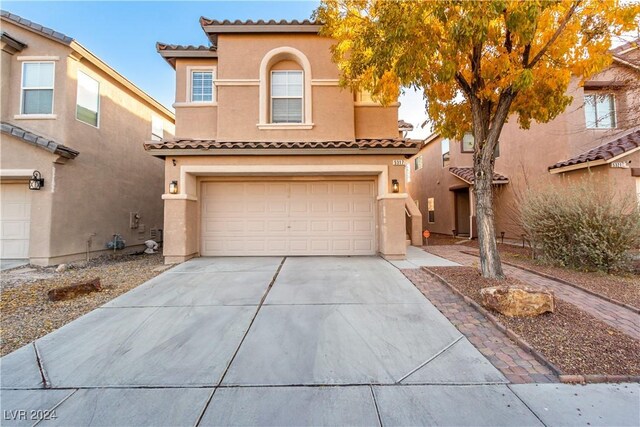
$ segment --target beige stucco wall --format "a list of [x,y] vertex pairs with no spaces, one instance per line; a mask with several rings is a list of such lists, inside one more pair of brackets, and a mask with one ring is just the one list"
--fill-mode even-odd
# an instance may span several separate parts
[[[338,69],[331,60],[330,47],[332,43],[330,39],[309,34],[223,34],[218,37],[218,59],[177,58],[176,64],[176,136],[187,138],[205,138],[232,141],[257,141],[261,140],[280,141],[309,140],[351,140],[355,138],[396,138],[398,134],[397,123],[398,106],[356,107],[352,91],[338,86]],[[260,85],[269,86],[268,76],[261,80],[260,67],[263,59],[271,50],[284,47],[292,48],[301,52],[310,63],[310,75],[304,77],[310,79],[311,117],[304,121],[314,124],[311,129],[260,129]],[[216,66],[216,84],[216,106],[194,108],[183,105],[187,98],[188,67]],[[301,64],[286,58],[275,62],[269,69],[302,69]],[[268,116],[268,101],[262,100]]]
[[[83,58],[77,59],[70,56],[70,48],[3,21],[3,30],[29,45],[18,55],[25,56],[58,56],[55,66],[54,119],[44,120],[15,118],[19,111],[21,67],[16,54],[11,60],[11,79],[8,108],[2,111],[3,120],[54,140],[80,152],[78,157],[63,164],[52,164],[58,157],[17,140],[8,145],[6,136],[2,135],[2,169],[38,168],[45,177],[45,189],[32,194],[32,236],[36,237],[30,242],[30,255],[32,263],[45,264],[64,262],[85,257],[88,240],[92,252],[99,253],[115,233],[122,235],[128,246],[140,245],[150,237],[150,228],[163,228],[163,161],[148,155],[141,144],[151,138],[151,126],[152,114],[163,119],[165,137],[171,138],[174,132],[173,119],[124,87],[121,83]],[[100,115],[98,129],[75,119],[78,69],[100,82]],[[143,228],[133,229],[129,228],[130,212],[139,212]],[[50,226],[37,226],[39,215],[34,209],[50,212]],[[24,150],[31,150],[28,156],[23,155]]]

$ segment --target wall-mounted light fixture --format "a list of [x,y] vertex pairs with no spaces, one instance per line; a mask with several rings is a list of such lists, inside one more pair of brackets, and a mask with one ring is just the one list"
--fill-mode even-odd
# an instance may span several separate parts
[[392,182],[392,192],[395,193],[399,193],[400,188],[399,187],[399,183],[397,179],[393,179]]
[[32,190],[40,190],[44,185],[44,178],[42,178],[41,174],[39,171],[35,170],[30,180],[29,181],[29,189]]
[[178,192],[178,181],[174,181],[176,180],[172,181],[171,180],[169,187],[169,193],[172,194],[177,194]]

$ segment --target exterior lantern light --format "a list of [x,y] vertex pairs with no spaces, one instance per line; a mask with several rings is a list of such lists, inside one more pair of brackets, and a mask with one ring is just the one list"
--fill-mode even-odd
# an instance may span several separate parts
[[169,186],[169,193],[172,194],[177,194],[178,192],[178,181],[174,181],[176,180],[172,181],[171,182]]
[[392,192],[395,193],[399,193],[400,188],[399,187],[399,183],[397,179],[393,179],[392,182]]
[[40,190],[44,185],[44,178],[42,178],[41,174],[39,171],[35,170],[32,176],[29,181],[29,189],[32,190]]

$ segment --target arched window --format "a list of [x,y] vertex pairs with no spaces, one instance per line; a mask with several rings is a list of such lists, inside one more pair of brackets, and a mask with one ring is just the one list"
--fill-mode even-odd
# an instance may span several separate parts
[[260,114],[258,127],[263,129],[292,127],[302,129],[309,129],[313,126],[311,105],[311,68],[307,57],[297,49],[289,47],[281,47],[272,50],[266,54],[261,63],[260,70]]

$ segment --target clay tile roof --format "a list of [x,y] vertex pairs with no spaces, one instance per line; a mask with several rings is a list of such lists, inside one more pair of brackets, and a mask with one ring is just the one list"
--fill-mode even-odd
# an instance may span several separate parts
[[216,51],[216,48],[212,46],[198,45],[190,45],[168,44],[159,42],[155,44],[158,51]]
[[[472,167],[450,167],[449,172],[455,176],[461,179],[469,184],[473,184],[475,179]],[[509,182],[508,178],[498,173],[494,172],[493,177],[493,184],[505,184]]]
[[549,167],[549,170],[573,165],[584,164],[585,168],[590,162],[599,161],[606,161],[625,153],[640,147],[640,129],[627,134],[612,141],[599,146],[579,155],[564,161],[559,162],[554,165]]
[[25,142],[65,158],[73,159],[79,155],[79,152],[66,146],[16,126],[6,122],[0,122],[0,128],[1,132],[15,137]]
[[414,127],[411,123],[409,123],[403,120],[398,120],[398,129],[401,131],[411,131],[415,128]]
[[353,149],[357,150],[380,149],[404,149],[409,151],[416,152],[420,149],[423,141],[408,139],[364,139],[336,141],[225,141],[190,139],[175,139],[166,141],[153,141],[145,142],[144,146],[146,150],[156,149],[191,149],[214,150],[235,150],[252,149],[256,150],[267,149],[274,150],[303,149]]
[[73,40],[73,38],[47,27],[38,24],[14,14],[4,10],[0,10],[0,16],[5,19],[30,30],[37,32],[49,38],[63,43],[69,45]]
[[250,20],[241,20],[237,19],[232,21],[230,20],[218,20],[201,17],[199,22],[203,25],[220,26],[224,25],[245,26],[281,25],[320,25],[320,23],[316,21],[312,21],[307,19],[303,20],[284,20],[284,19],[277,21],[272,19],[267,21],[261,19],[256,21]]

